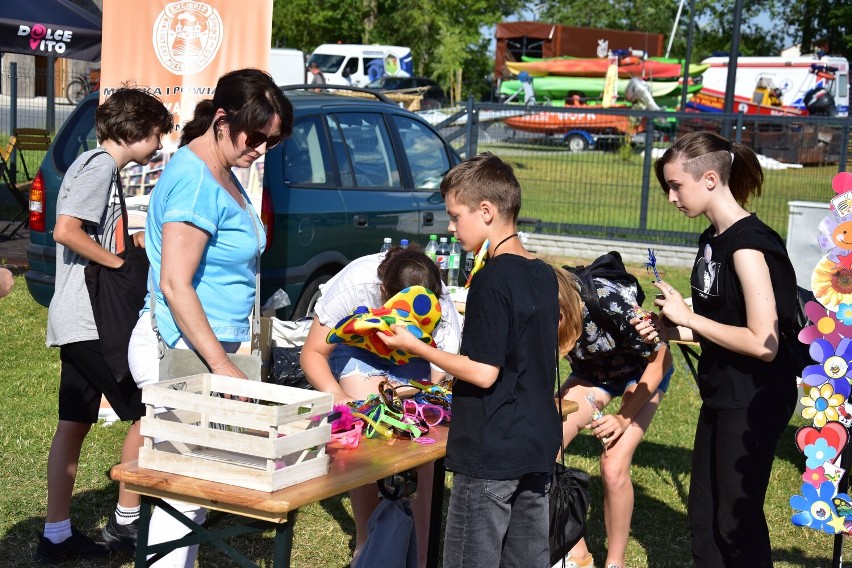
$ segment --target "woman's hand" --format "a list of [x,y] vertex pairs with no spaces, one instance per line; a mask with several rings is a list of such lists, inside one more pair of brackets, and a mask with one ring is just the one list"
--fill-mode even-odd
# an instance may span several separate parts
[[628,321],[635,329],[640,336],[643,342],[649,344],[655,344],[668,339],[665,327],[659,315],[652,312],[645,312],[643,317],[634,317]]
[[612,446],[623,434],[632,421],[630,419],[617,414],[605,414],[600,418],[591,422],[587,427],[592,431],[594,436],[600,439],[603,443],[606,449]]
[[688,306],[679,292],[666,282],[661,280],[651,283],[661,291],[661,298],[659,294],[653,303],[660,308],[660,315],[673,324],[686,327],[690,327],[689,322],[693,314],[692,309]]
[[131,237],[136,248],[145,249],[145,230],[139,231],[130,236]]

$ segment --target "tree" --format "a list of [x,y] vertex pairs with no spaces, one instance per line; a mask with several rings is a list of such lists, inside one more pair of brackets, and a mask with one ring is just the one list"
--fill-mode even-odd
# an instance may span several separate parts
[[770,12],[791,31],[795,34],[801,45],[802,53],[815,53],[820,50],[833,55],[852,57],[852,31],[849,27],[852,16],[852,0],[802,0],[788,4],[776,0],[770,7]]

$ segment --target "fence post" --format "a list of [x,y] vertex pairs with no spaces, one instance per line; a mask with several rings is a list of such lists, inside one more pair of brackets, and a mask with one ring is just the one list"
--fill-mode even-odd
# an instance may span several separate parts
[[744,112],[740,111],[741,112],[737,113],[736,128],[737,132],[734,141],[737,143],[742,143],[742,139],[743,123]]
[[467,100],[466,109],[467,117],[465,139],[466,153],[465,158],[466,160],[476,155],[477,143],[476,134],[478,126],[475,122],[475,117],[474,100],[472,96]]
[[[16,62],[10,62],[10,135],[13,134],[17,127],[17,109],[18,87],[18,75]],[[16,174],[16,153],[12,152],[9,161],[9,167],[12,183],[16,183],[17,179]]]
[[55,57],[49,56],[47,57],[46,80],[46,123],[45,128],[52,134],[55,130]]
[[848,119],[842,122],[842,137],[840,151],[838,172],[842,172],[846,171],[846,164],[848,157],[848,151],[850,140],[850,128]]
[[650,194],[650,177],[652,166],[654,119],[653,115],[649,114],[645,116],[646,126],[644,140],[644,157],[641,196],[640,217],[639,224],[642,231],[647,230],[649,200]]

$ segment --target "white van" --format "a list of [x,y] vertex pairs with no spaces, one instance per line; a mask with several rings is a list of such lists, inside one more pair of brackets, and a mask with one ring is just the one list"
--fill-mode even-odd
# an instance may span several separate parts
[[304,52],[298,49],[282,48],[272,48],[270,52],[269,72],[277,85],[297,85],[304,83],[306,63]]
[[[788,57],[778,57],[739,57],[737,61],[737,73],[735,85],[735,94],[751,100],[759,83],[768,87],[780,89],[783,94],[781,101],[783,105],[805,110],[804,95],[814,86],[825,86],[833,95],[839,116],[847,116],[849,104],[849,64],[846,58],[825,56],[821,58],[814,56]],[[701,62],[711,66],[702,74],[702,84],[709,89],[725,92],[727,83],[728,65],[728,57],[710,57]],[[834,68],[834,80],[827,80],[818,73],[812,71],[812,66]]]
[[[413,72],[413,61],[410,48],[398,46],[347,44],[324,44],[317,47],[309,57],[307,63],[316,62],[323,74],[327,84],[363,86],[375,79],[385,76],[411,76]],[[310,83],[311,73],[306,72],[306,83]]]

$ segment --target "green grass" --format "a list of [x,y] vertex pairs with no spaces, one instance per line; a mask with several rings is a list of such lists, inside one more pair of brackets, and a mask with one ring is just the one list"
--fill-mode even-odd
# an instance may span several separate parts
[[[56,400],[59,371],[58,350],[45,348],[46,309],[32,301],[21,276],[10,296],[0,300],[0,399],[4,404],[0,421],[0,566],[36,566],[31,560],[36,533],[41,530],[46,503],[45,467],[47,455],[56,420]],[[629,568],[678,568],[691,565],[686,513],[692,438],[700,399],[679,351],[674,351],[677,368],[668,397],[663,402],[644,443],[638,448],[633,469],[636,503],[627,558]],[[811,530],[794,527],[790,522],[789,497],[799,490],[805,460],[793,443],[795,428],[805,423],[798,417],[788,428],[779,447],[765,509],[770,528],[777,568],[829,566],[833,538]],[[79,470],[72,510],[73,521],[85,532],[95,535],[114,507],[117,492],[107,473],[119,454],[126,426],[118,424],[109,427],[95,426],[87,440]],[[348,498],[338,497],[301,509],[296,526],[293,559],[294,568],[347,567],[354,528]],[[599,460],[600,443],[583,433],[569,446],[570,463],[592,474],[592,500],[587,537],[597,565],[603,566],[605,550]],[[271,566],[271,531],[260,537],[235,539],[234,546],[264,566]],[[200,567],[234,566],[231,561],[209,547],[202,547]],[[681,290],[687,290],[688,270],[663,268],[664,277]],[[69,563],[74,568],[131,566],[130,558],[120,557],[108,561]],[[631,267],[652,297],[648,274],[640,266]],[[551,260],[562,265],[572,260],[559,258]]]

